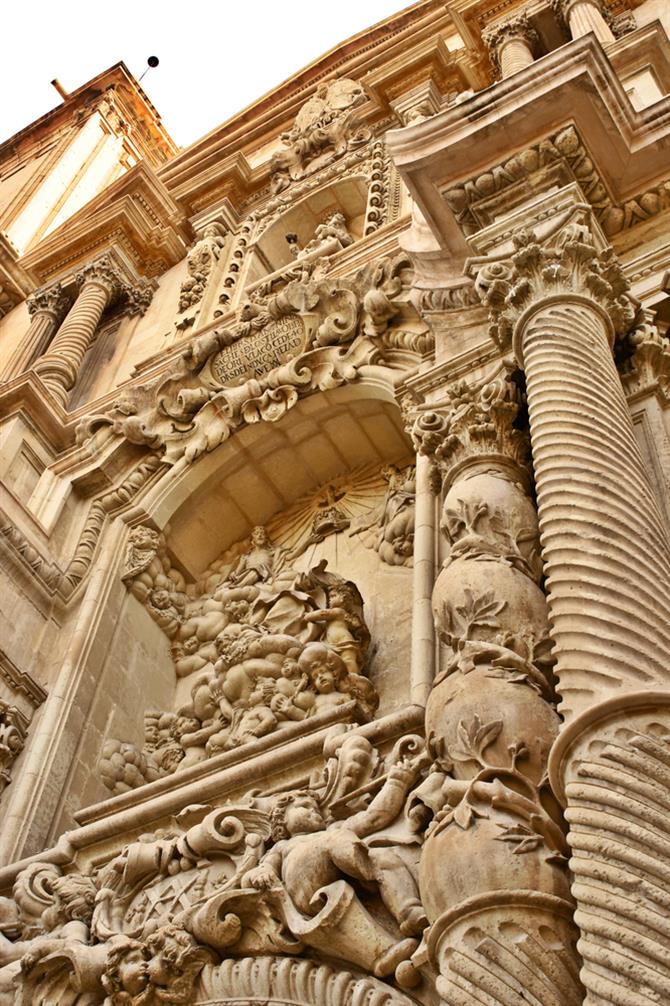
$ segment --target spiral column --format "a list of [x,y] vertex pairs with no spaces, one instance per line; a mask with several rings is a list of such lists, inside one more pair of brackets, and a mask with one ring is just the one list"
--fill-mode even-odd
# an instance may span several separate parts
[[633,426],[611,350],[617,337],[624,335],[636,316],[624,278],[611,253],[597,251],[586,226],[568,226],[553,247],[541,247],[531,234],[518,235],[509,279],[496,281],[487,293],[494,317],[493,335],[504,345],[512,340],[516,359],[525,370],[541,538],[563,725],[549,761],[553,790],[566,805],[577,924],[581,931],[582,979],[587,990],[585,1006],[642,1006],[670,1002],[670,648],[670,543],[634,434]]
[[441,999],[450,1006],[474,1006],[494,1002],[500,1006],[524,1006],[529,994],[546,1006],[581,1006],[582,998],[565,840],[559,807],[550,798],[545,782],[548,755],[560,727],[553,700],[546,600],[541,585],[537,515],[529,494],[528,437],[517,425],[524,394],[503,370],[481,384],[448,388],[449,398],[441,410],[420,412],[411,431],[419,454],[430,459],[440,475],[444,493],[441,528],[449,553],[431,593],[435,626],[443,646],[441,663],[426,705],[426,738],[435,767],[424,785],[426,802],[432,813],[422,850],[419,875],[422,902],[431,926],[426,942]]
[[86,267],[77,279],[80,289],[76,300],[44,355],[34,363],[34,369],[55,397],[65,406],[70,392],[74,385],[83,359],[93,340],[103,313],[120,291],[122,284],[116,272],[105,257],[97,262]]

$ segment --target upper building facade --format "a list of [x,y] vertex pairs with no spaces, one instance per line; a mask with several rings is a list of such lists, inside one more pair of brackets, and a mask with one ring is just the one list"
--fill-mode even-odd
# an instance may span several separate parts
[[191,146],[179,151],[138,83],[121,63],[69,94],[58,107],[0,146],[0,1006],[141,1006],[242,1003],[306,1006],[650,1006],[670,1002],[670,537],[670,10],[664,0],[422,0],[328,53]]

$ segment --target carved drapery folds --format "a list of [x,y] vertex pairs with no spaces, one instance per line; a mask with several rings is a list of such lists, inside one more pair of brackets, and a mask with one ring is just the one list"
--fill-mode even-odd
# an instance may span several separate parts
[[426,737],[433,764],[429,777],[413,794],[410,813],[418,826],[427,828],[420,864],[420,890],[429,922],[428,951],[438,975],[438,990],[443,1000],[454,1005],[490,999],[515,1004],[522,990],[531,990],[539,1001],[578,1006],[581,1000],[564,837],[560,816],[546,786],[546,765],[560,723],[552,704],[552,666],[545,595],[539,585],[541,572],[536,511],[528,495],[527,437],[517,426],[523,418],[524,396],[504,368],[477,385],[452,387],[445,401],[415,411],[413,435],[418,451],[429,456],[445,490],[441,527],[449,552],[434,586],[432,601],[437,632],[444,646],[443,659],[426,706]]
[[[376,980],[395,976],[402,985],[420,978],[411,958],[416,954],[426,921],[418,893],[416,870],[420,840],[403,813],[409,792],[419,782],[427,761],[421,737],[405,735],[385,757],[360,735],[340,731],[326,740],[324,768],[314,774],[306,788],[219,807],[197,804],[185,808],[168,828],[132,841],[86,876],[45,863],[34,863],[18,875],[11,899],[0,905],[0,1004],[9,1006],[18,988],[23,1001],[56,1002],[63,1005],[154,1006],[164,1002],[183,1004],[227,999],[234,980],[238,993],[253,999],[337,1004],[352,1001],[352,975],[296,957],[322,954],[370,974],[356,983],[366,1002],[402,1006],[404,996]],[[319,983],[309,999],[303,977]]]
[[411,271],[408,261],[401,256],[370,265],[351,278],[331,280],[320,278],[308,264],[278,292],[258,296],[243,305],[236,326],[209,331],[191,344],[175,371],[155,384],[130,389],[126,398],[117,401],[107,415],[91,416],[78,429],[78,439],[84,440],[99,428],[105,428],[134,442],[162,449],[171,460],[184,456],[190,462],[219,445],[243,424],[278,420],[304,396],[318,390],[327,390],[356,379],[360,367],[374,362],[399,367],[431,350],[432,338],[408,302]]
[[656,1003],[670,996],[670,979],[660,887],[668,836],[665,808],[670,797],[667,771],[670,730],[670,549],[667,534],[639,449],[611,348],[638,319],[638,307],[610,250],[598,251],[587,226],[568,224],[554,240],[541,245],[530,233],[519,234],[506,279],[486,280],[495,340],[513,347],[525,371],[542,544],[564,725],[550,761],[553,789],[566,801],[580,941],[588,1003]]

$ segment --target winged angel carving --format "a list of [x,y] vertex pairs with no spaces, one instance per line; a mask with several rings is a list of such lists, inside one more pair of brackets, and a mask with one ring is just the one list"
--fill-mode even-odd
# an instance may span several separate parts
[[390,976],[416,952],[426,921],[417,888],[418,839],[402,814],[409,794],[422,772],[427,758],[421,737],[409,735],[400,739],[385,759],[361,734],[338,728],[327,738],[325,767],[313,776],[306,788],[214,809],[204,805],[188,805],[165,829],[137,838],[86,877],[46,863],[33,864],[17,876],[12,898],[0,901],[0,1005],[56,1003],[66,1006],[151,1006],[192,1003],[199,973],[224,959],[279,955],[323,954],[349,963],[379,978]]

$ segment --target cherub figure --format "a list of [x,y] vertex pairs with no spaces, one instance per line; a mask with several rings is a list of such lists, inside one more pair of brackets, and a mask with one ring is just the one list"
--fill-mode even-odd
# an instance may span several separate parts
[[[277,799],[271,814],[272,834],[276,844],[264,857],[260,864],[243,878],[243,886],[277,892],[280,902],[285,898],[304,917],[314,918],[323,906],[321,891],[342,880],[378,890],[384,904],[397,923],[403,937],[419,937],[428,923],[419,899],[416,882],[407,864],[393,848],[386,846],[368,846],[363,839],[390,825],[400,812],[419,771],[418,762],[402,762],[392,767],[380,791],[367,808],[344,821],[337,821],[328,825],[316,796],[307,790],[284,794]],[[410,940],[405,947],[401,940],[401,948],[411,953],[416,943]]]
[[359,638],[364,626],[356,610],[357,600],[346,582],[342,581],[334,584],[327,589],[328,607],[307,613],[304,617],[307,623],[324,623],[324,641],[339,655],[351,674],[358,674],[362,671],[363,659]]
[[227,578],[230,583],[240,586],[250,586],[260,582],[267,582],[271,581],[275,567],[278,550],[273,544],[264,527],[259,525],[253,528],[251,535],[251,546],[248,552],[241,556],[235,568]]
[[160,928],[149,937],[145,944],[127,937],[114,938],[111,942],[102,983],[107,995],[103,1006],[159,1006],[166,1003],[175,1006],[186,1006],[193,1001],[193,990],[197,976],[206,962],[212,959],[210,952],[198,946],[191,935],[174,925],[168,925]]

